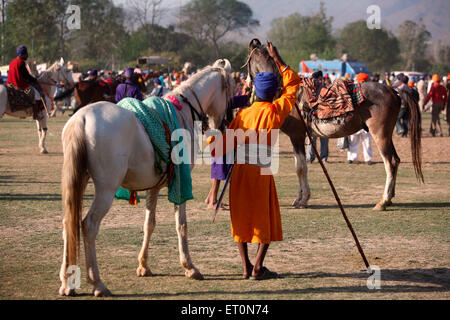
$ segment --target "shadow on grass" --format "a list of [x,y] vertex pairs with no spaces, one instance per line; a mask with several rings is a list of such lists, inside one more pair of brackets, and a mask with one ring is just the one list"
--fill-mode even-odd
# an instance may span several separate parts
[[[450,292],[450,269],[446,268],[433,268],[429,269],[381,270],[381,288],[378,290],[369,290],[365,284],[369,276],[367,272],[353,273],[326,273],[322,272],[302,273],[290,273],[280,274],[280,278],[272,281],[281,281],[284,279],[307,279],[340,278],[347,278],[360,279],[365,283],[360,286],[336,286],[328,287],[298,288],[274,290],[251,290],[244,292],[242,290],[234,291],[221,290],[171,293],[127,294],[116,294],[112,297],[119,298],[173,298],[179,296],[190,296],[229,295],[256,294],[264,295],[269,299],[277,299],[277,295],[294,294],[312,294],[335,293],[369,293],[373,292],[390,293],[407,293]],[[250,281],[249,283],[257,283],[250,280],[245,280],[239,279],[239,275],[233,274],[205,275],[205,281],[215,281],[219,280],[226,281],[233,280]],[[411,282],[415,284],[383,285],[384,281]],[[427,286],[417,285],[417,283],[432,285],[435,286]]]
[[[45,194],[0,194],[0,201],[4,200],[5,201],[28,201],[26,200],[33,201],[62,201],[61,194],[49,194],[43,193]],[[85,194],[84,199],[94,199],[93,195],[86,195]]]
[[[389,212],[389,208],[401,208],[401,207],[418,209],[423,208],[441,208],[450,207],[450,202],[441,202],[437,203],[427,202],[420,202],[416,203],[394,203],[386,208]],[[336,203],[331,205],[309,205],[307,209],[339,209],[339,207]],[[375,204],[347,204],[343,203],[343,208],[373,208]],[[297,209],[290,205],[280,205],[281,208],[297,210],[306,210],[304,209]]]

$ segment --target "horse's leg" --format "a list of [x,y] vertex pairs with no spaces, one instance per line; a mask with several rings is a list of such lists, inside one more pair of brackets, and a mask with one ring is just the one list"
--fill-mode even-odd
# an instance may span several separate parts
[[384,191],[382,199],[377,203],[373,210],[382,211],[386,210],[386,206],[390,205],[393,198],[395,194],[395,186],[397,173],[400,162],[400,159],[397,154],[391,137],[379,134],[373,134],[372,138],[373,137],[379,149],[382,158],[384,163],[386,174],[386,182]]
[[185,270],[186,277],[197,280],[202,280],[203,278],[202,274],[199,271],[193,264],[191,260],[188,247],[187,232],[186,207],[186,203],[179,206],[175,206],[175,210],[176,228],[178,236],[178,242],[180,258],[180,262],[182,266]]
[[97,263],[95,243],[101,221],[111,207],[115,193],[115,189],[107,187],[95,185],[95,193],[94,200],[85,218],[83,219],[82,224],[83,237],[85,249],[87,274],[89,283],[93,284],[93,292],[96,297],[107,296],[111,295],[111,293],[101,281]]
[[308,207],[308,201],[310,198],[310,189],[307,177],[307,163],[306,159],[305,150],[304,139],[296,138],[290,138],[294,148],[294,152],[296,168],[296,172],[298,177],[299,185],[299,190],[297,198],[294,201],[292,205],[293,206],[298,209],[304,209]]
[[152,273],[147,263],[149,242],[156,225],[156,220],[155,218],[157,201],[159,192],[159,189],[152,189],[147,192],[146,201],[146,212],[144,226],[143,230],[144,232],[143,244],[140,252],[138,257],[139,265],[137,269],[137,275],[142,277],[147,276],[152,276]]
[[40,153],[43,154],[47,154],[48,152],[46,149],[45,145],[45,141],[47,133],[47,122],[46,124],[47,119],[45,116],[44,118],[40,120],[36,120],[38,132],[39,140],[39,145]]

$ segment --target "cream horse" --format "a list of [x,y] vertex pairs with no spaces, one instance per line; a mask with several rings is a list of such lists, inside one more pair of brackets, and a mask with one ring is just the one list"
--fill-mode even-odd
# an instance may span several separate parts
[[[46,91],[45,102],[49,113],[51,110],[52,102],[50,97],[54,96],[56,89],[56,83],[63,82],[68,87],[74,87],[74,82],[72,78],[71,71],[68,71],[64,66],[64,61],[62,57],[61,60],[56,62],[48,69],[40,74],[38,81],[43,89]],[[28,117],[33,114],[25,110],[21,110],[13,112],[9,105],[6,85],[0,85],[0,118],[4,113],[14,117],[23,118]],[[36,120],[39,139],[39,148],[41,154],[48,154],[47,150],[45,146],[45,142],[47,133],[47,119],[48,117],[47,110],[43,109],[38,116],[39,120]]]
[[[72,295],[76,293],[68,280],[71,276],[70,271],[77,263],[80,250],[80,229],[82,230],[85,252],[88,282],[93,285],[93,295],[98,296],[107,296],[111,294],[101,280],[96,258],[95,241],[101,221],[111,207],[115,193],[120,186],[132,190],[147,190],[143,245],[138,257],[139,264],[137,275],[142,277],[153,275],[147,263],[149,241],[155,226],[155,214],[159,190],[168,184],[159,182],[165,178],[155,170],[155,151],[143,126],[133,113],[108,102],[97,102],[81,109],[66,124],[62,133],[64,160],[62,174],[62,198],[64,210],[63,229],[64,248],[60,277],[62,284],[59,291],[60,295]],[[182,104],[182,108],[176,115],[180,128],[185,129],[194,137],[194,123],[198,118],[209,119],[209,125],[214,128],[219,128],[222,124],[227,107],[233,91],[233,82],[231,76],[231,66],[228,60],[220,59],[212,66],[205,68],[168,94],[177,97]],[[186,212],[186,203],[174,207],[181,265],[185,270],[185,276],[194,279],[203,279],[202,273],[192,263],[188,248]],[[82,220],[83,194],[90,177],[95,187],[94,201],[86,215]],[[188,103],[183,102],[181,95],[187,99]]]

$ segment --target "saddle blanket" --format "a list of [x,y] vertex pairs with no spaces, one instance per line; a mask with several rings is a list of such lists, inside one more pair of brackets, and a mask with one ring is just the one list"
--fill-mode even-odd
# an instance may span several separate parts
[[17,89],[11,85],[6,85],[8,97],[8,101],[12,112],[21,110],[30,109],[30,112],[35,102],[35,97],[33,88],[29,88],[24,90]]
[[314,86],[311,80],[309,78],[305,80],[306,87],[309,97],[309,105],[312,111],[312,115],[314,118],[322,120],[327,119],[333,119],[345,115],[346,113],[354,111],[357,106],[362,103],[365,99],[361,90],[361,86],[350,81],[341,80],[337,80],[328,88],[322,88],[317,99],[315,98],[316,94],[314,91]]
[[[176,145],[179,150],[185,150],[184,145],[184,141],[172,141],[170,137],[173,131],[180,128],[177,121],[175,109],[172,103],[159,97],[151,97],[143,101],[132,98],[126,98],[121,100],[117,105],[122,108],[133,112],[143,125],[156,151],[156,167],[162,174],[162,161],[166,164],[168,169],[173,166],[173,171],[169,169],[165,171],[169,173],[168,197],[169,201],[177,205],[182,204],[188,200],[193,199],[191,173],[189,164],[182,161],[176,161],[177,163],[172,163],[172,150]],[[181,153],[179,157],[184,157]],[[179,146],[180,142],[183,145]]]
[[40,112],[44,109],[44,105],[40,101],[36,101],[35,90],[31,87],[24,90],[17,89],[15,86],[8,84],[6,86],[9,106],[12,112],[16,112],[21,111],[25,112],[27,116],[33,116],[33,119],[37,120],[41,120],[44,116]]

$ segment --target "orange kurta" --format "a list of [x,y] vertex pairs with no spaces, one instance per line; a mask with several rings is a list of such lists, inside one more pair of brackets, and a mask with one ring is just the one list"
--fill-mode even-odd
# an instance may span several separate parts
[[[236,242],[261,243],[267,244],[273,241],[282,241],[282,229],[280,212],[275,183],[272,175],[261,175],[261,167],[249,164],[241,164],[235,163],[230,183],[229,199],[230,203],[231,223],[232,236]],[[284,121],[290,113],[296,101],[296,95],[300,81],[299,76],[289,68],[283,72],[283,95],[272,103],[266,102],[255,102],[249,107],[241,110],[230,124],[229,129],[241,129],[246,130],[250,129],[267,131],[270,142],[270,130],[275,129],[280,129]]]

